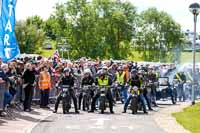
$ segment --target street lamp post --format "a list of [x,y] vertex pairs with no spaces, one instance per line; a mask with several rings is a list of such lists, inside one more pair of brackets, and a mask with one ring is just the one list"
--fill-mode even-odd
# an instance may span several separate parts
[[192,74],[193,78],[192,85],[192,105],[196,104],[195,103],[195,56],[196,48],[195,50],[196,38],[196,29],[197,17],[200,12],[200,5],[198,3],[194,3],[189,6],[190,13],[191,11],[194,16],[194,31],[193,46],[193,67]]

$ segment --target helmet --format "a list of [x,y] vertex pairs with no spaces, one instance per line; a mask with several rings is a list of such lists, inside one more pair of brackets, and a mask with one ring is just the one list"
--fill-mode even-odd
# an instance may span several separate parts
[[98,72],[99,76],[104,76],[106,73],[102,70]]
[[107,66],[103,66],[102,69],[106,69],[107,71],[108,67]]
[[88,74],[87,73],[91,74],[91,73],[90,69],[85,69],[84,72],[84,74]]
[[64,74],[66,72],[70,72],[70,68],[65,68],[64,70]]
[[122,67],[118,67],[117,71],[118,70],[119,71],[123,71],[123,68]]
[[131,74],[133,74],[137,73],[137,70],[136,69],[132,69],[131,72]]
[[153,66],[150,66],[147,68],[152,69],[153,69]]

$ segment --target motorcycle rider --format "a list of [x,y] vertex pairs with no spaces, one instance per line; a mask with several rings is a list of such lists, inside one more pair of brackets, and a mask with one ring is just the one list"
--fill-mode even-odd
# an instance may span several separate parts
[[[85,69],[84,72],[84,76],[82,80],[82,87],[85,85],[93,85],[94,84],[94,80],[91,74],[91,73],[90,69]],[[81,104],[83,95],[82,92],[81,92],[79,96],[79,111],[81,108]],[[94,93],[92,90],[90,93],[93,98]],[[85,111],[85,108],[83,104],[83,111]]]
[[153,71],[153,67],[151,66],[149,66],[148,72],[146,76],[148,76],[146,78],[147,82],[150,82],[150,80],[153,84],[149,87],[151,87],[150,102],[151,100],[150,104],[151,103],[156,107],[157,106],[156,99],[156,85],[154,83],[158,81],[157,77],[156,79],[156,75]]
[[[72,87],[74,86],[74,82],[75,80],[71,73],[70,69],[69,68],[65,68],[63,72],[64,72],[64,74],[61,79],[62,80],[59,80],[57,84],[60,84],[61,82],[61,85],[69,85],[70,87],[70,96],[72,97],[74,105],[75,111],[75,113],[79,113],[77,106],[77,98],[76,98],[74,90],[71,88]],[[60,100],[62,100],[62,90],[58,95],[57,100],[56,98],[55,109],[53,112],[53,113],[57,113],[58,105],[59,107]]]
[[[131,72],[131,79],[130,77],[129,82],[131,86],[132,87],[137,86],[135,87],[139,88],[139,100],[142,104],[144,113],[149,113],[146,111],[145,100],[143,93],[141,89],[141,82],[139,76],[137,74],[137,70],[135,69],[134,68]],[[123,113],[126,113],[127,108],[130,102],[133,97],[132,95],[129,95],[128,99],[126,101],[124,106],[124,110]]]
[[[101,71],[101,73],[100,71],[97,79],[96,77],[96,82],[95,80],[96,85],[101,86],[103,85],[108,86],[112,85],[112,79],[104,72],[106,71]],[[109,103],[110,113],[114,114],[112,113],[114,113],[113,108],[113,102],[112,95],[111,91],[107,91],[106,97],[107,97]],[[100,96],[100,91],[98,91],[92,100],[91,109],[89,112],[94,112],[95,109],[95,105],[96,101]]]
[[186,76],[183,71],[179,71],[181,72],[175,74],[174,79],[178,79],[179,84],[178,87],[178,93],[179,101],[181,101],[182,97],[184,102],[185,100],[185,93],[183,89],[184,82],[185,84],[186,82]]
[[138,75],[140,80],[141,86],[143,89],[143,95],[147,103],[148,108],[151,112],[153,110],[150,103],[150,99],[148,97],[147,91],[145,87],[144,89],[145,80],[145,76],[144,71],[140,69],[139,71],[138,69],[137,75]]
[[118,72],[116,74],[116,81],[122,88],[122,97],[123,95],[122,103],[126,102],[128,95],[127,94],[127,90],[125,86],[126,82],[126,77],[125,72],[124,72],[122,67],[121,66],[118,68]]

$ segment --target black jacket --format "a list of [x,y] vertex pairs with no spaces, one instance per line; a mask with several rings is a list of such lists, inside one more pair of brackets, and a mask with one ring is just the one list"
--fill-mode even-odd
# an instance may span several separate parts
[[91,77],[86,77],[88,78],[84,77],[82,81],[82,86],[85,85],[92,85],[94,83],[94,79],[90,76]]
[[24,83],[27,84],[28,83],[29,84],[33,84],[35,81],[35,75],[34,71],[26,70],[24,73],[22,78],[24,79]]
[[129,80],[129,82],[132,87],[137,86],[139,89],[141,86],[141,84],[140,79],[138,75],[134,76],[136,77],[131,77]]
[[75,79],[71,76],[64,76],[63,78],[62,76],[61,83],[63,85],[69,85],[71,87],[75,86],[74,85],[74,81]]

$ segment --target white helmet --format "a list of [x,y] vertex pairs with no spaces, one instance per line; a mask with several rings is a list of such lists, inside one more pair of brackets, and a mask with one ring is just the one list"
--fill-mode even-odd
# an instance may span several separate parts
[[84,72],[84,74],[88,73],[91,74],[91,73],[90,69],[85,69]]
[[102,69],[108,70],[108,67],[107,66],[103,66]]

